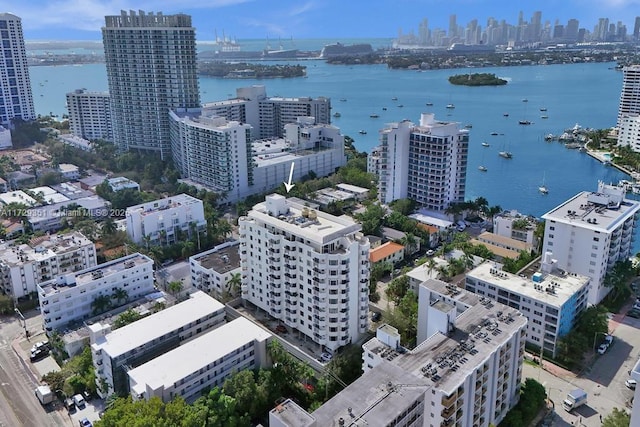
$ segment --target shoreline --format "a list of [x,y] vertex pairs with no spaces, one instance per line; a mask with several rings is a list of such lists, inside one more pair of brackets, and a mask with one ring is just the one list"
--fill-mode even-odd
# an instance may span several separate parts
[[608,159],[604,158],[604,154],[612,154],[608,152],[595,151],[590,149],[584,145],[587,149],[586,153],[593,158],[597,160],[604,165],[612,166],[629,176],[631,178],[635,180],[640,177],[639,173],[631,171],[622,166],[618,165],[610,160],[607,164]]

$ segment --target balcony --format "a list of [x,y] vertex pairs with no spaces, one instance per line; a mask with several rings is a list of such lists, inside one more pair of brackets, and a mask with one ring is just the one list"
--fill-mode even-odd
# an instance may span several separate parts
[[448,408],[450,408],[455,402],[457,398],[457,394],[455,393],[450,396],[447,397],[445,396],[442,397],[442,401],[441,402],[443,407]]

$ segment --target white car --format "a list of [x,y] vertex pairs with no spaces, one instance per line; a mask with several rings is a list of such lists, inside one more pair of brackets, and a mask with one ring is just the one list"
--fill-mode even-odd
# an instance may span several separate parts
[[627,379],[625,382],[626,387],[627,387],[630,389],[635,390],[636,386],[637,383],[635,379]]
[[614,339],[612,335],[609,334],[605,336],[605,341],[608,346],[612,344],[613,340]]
[[600,355],[604,355],[608,348],[608,345],[606,343],[602,343],[597,350]]
[[320,360],[325,363],[329,362],[332,358],[332,356],[331,354],[327,352],[323,352],[320,357]]

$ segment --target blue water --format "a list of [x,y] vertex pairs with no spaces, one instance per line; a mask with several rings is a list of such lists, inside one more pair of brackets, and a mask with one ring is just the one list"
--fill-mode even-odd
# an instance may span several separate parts
[[[368,151],[378,144],[378,131],[385,123],[407,119],[418,123],[421,112],[434,112],[437,119],[458,121],[463,125],[470,124],[470,148],[466,196],[469,200],[483,195],[491,204],[539,216],[581,191],[596,189],[598,180],[615,183],[629,177],[614,168],[605,166],[583,153],[565,148],[557,142],[545,142],[542,137],[549,133],[559,134],[578,123],[584,127],[603,128],[615,125],[623,75],[610,69],[614,64],[581,64],[495,68],[487,68],[480,71],[494,73],[509,80],[508,85],[497,87],[463,87],[450,85],[446,78],[452,74],[474,72],[479,70],[443,70],[422,72],[390,69],[381,65],[343,66],[329,65],[321,61],[303,61],[309,70],[306,78],[258,80],[232,80],[201,77],[200,84],[203,102],[225,99],[234,95],[237,87],[259,84],[266,84],[268,96],[326,96],[331,98],[333,110],[342,114],[332,122],[345,134],[354,138],[358,149]],[[65,114],[65,93],[77,88],[93,90],[107,90],[106,70],[102,64],[76,66],[34,67],[30,69],[37,114]],[[498,152],[505,149],[513,152],[513,159],[507,160],[498,156]],[[541,195],[537,190],[543,179],[549,190],[549,195]],[[528,120],[534,123],[528,126],[519,125],[517,120]],[[488,172],[480,172],[477,167],[482,164],[488,168]],[[492,145],[486,149],[480,145],[485,140]],[[374,112],[381,117],[374,120],[368,116]],[[444,108],[449,103],[456,105],[454,110]],[[640,250],[640,239],[636,239],[636,250]],[[367,130],[367,135],[359,135],[358,130]],[[549,119],[540,119],[544,113]]]

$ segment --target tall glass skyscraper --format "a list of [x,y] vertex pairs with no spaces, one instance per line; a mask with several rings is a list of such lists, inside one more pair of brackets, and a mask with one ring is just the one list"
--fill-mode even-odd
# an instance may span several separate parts
[[21,19],[11,13],[0,13],[0,42],[2,46],[2,55],[0,55],[0,99],[0,124],[9,128],[13,119],[31,120],[35,119],[35,112],[23,33]]
[[169,110],[174,108],[193,109],[200,107],[200,101],[197,75],[195,30],[192,26],[190,16],[185,14],[167,15],[132,11],[128,14],[123,10],[120,15],[105,17],[105,26],[102,30],[112,114],[114,143],[123,151],[136,150],[158,153],[163,160],[171,156]]

